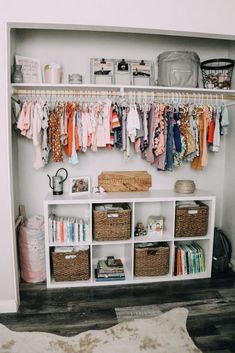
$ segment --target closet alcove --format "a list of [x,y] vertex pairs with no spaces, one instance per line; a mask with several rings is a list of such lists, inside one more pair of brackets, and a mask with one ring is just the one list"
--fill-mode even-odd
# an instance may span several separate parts
[[[154,62],[155,78],[157,80],[157,73],[156,58],[161,52],[169,50],[184,50],[196,52],[202,61],[207,59],[225,57],[233,58],[235,53],[235,44],[231,41],[219,39],[199,38],[192,37],[118,32],[83,30],[36,28],[15,28],[10,29],[10,49],[9,72],[13,64],[15,54],[40,59],[41,68],[52,61],[61,64],[63,71],[62,84],[68,84],[68,74],[77,73],[83,75],[83,83],[87,84],[91,83],[90,74],[90,58],[109,58],[141,60],[150,60]],[[124,160],[122,152],[115,150],[110,151],[99,149],[97,153],[89,151],[79,154],[79,163],[74,166],[70,165],[65,157],[64,163],[55,163],[51,161],[46,167],[39,170],[33,169],[34,149],[31,141],[13,132],[12,137],[12,158],[14,193],[15,216],[17,216],[20,203],[24,205],[28,216],[43,214],[43,201],[50,190],[46,174],[54,175],[58,168],[65,167],[68,171],[70,177],[77,176],[90,176],[92,186],[97,185],[98,175],[104,170],[146,170],[152,177],[152,190],[173,189],[176,179],[194,179],[197,188],[205,190],[216,196],[216,210],[215,225],[222,227],[226,218],[225,194],[230,198],[228,189],[231,176],[228,172],[229,158],[225,151],[230,149],[233,133],[235,129],[232,114],[233,106],[229,106],[230,125],[228,136],[222,137],[221,146],[219,153],[209,153],[209,165],[200,171],[195,171],[187,163],[171,172],[159,172],[133,152],[129,160]],[[198,82],[202,88],[201,75]],[[9,90],[14,90],[9,81]],[[64,189],[68,192],[68,182]]]

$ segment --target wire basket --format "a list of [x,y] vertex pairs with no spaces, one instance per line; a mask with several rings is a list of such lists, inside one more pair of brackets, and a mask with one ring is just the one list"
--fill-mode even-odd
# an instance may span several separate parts
[[231,84],[232,76],[234,65],[234,61],[231,59],[210,59],[212,60],[208,60],[201,63],[201,67],[203,84],[204,88],[209,89],[220,89],[227,90],[231,88]]

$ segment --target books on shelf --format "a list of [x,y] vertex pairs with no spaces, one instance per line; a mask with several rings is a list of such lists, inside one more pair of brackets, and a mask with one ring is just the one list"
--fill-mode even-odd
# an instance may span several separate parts
[[121,280],[125,280],[125,276],[124,267],[121,259],[114,259],[113,263],[109,264],[108,260],[100,259],[102,260],[98,260],[97,264],[97,268],[95,269],[95,273],[96,281],[104,281]]
[[205,256],[204,249],[197,243],[192,243],[190,244],[183,244],[185,245],[180,244],[175,246],[175,260],[174,273],[176,276],[180,275],[195,274],[206,271],[205,264]]
[[82,219],[74,217],[60,217],[53,214],[49,216],[48,225],[49,240],[53,243],[76,243],[89,240],[89,224]]

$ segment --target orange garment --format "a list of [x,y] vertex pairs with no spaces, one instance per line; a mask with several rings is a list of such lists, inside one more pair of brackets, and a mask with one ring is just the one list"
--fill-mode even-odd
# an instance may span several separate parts
[[203,167],[207,165],[208,161],[207,144],[207,132],[209,117],[209,111],[208,107],[204,107],[204,109],[199,108],[197,111],[198,118],[199,124],[199,156],[195,157],[190,166],[194,169],[203,169]]
[[73,104],[71,103],[67,103],[66,110],[67,117],[68,121],[68,129],[67,134],[68,132],[68,137],[67,146],[64,147],[65,151],[69,158],[70,157],[72,156],[72,150],[73,132],[73,113],[74,115]]
[[61,118],[63,114],[63,106],[59,104],[58,104],[55,109],[51,114],[49,120],[49,145],[52,152],[53,161],[58,162],[63,162],[63,157],[61,145],[61,138],[60,140],[61,134]]
[[210,121],[208,131],[208,135],[207,140],[209,144],[213,144],[214,135],[215,125],[215,124],[213,116]]
[[[75,143],[75,147],[76,151],[79,151],[79,138],[78,127],[78,123],[76,118],[75,123],[75,129],[74,133]],[[79,108],[78,105],[76,105],[75,110],[77,112]]]

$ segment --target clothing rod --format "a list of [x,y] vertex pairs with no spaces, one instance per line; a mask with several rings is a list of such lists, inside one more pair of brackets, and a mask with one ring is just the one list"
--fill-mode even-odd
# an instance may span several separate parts
[[211,100],[235,100],[235,95],[227,95],[223,93],[204,93],[206,92],[198,93],[193,93],[170,91],[166,92],[144,91],[125,91],[127,92],[119,91],[115,91],[107,90],[103,91],[85,90],[62,90],[38,89],[26,90],[28,89],[20,90],[14,90],[14,95],[22,96],[26,97],[31,96],[37,96],[41,95],[52,96],[84,96],[103,97],[101,96],[117,97],[142,98],[157,97],[169,99],[187,100],[192,98],[196,100],[200,99]]

